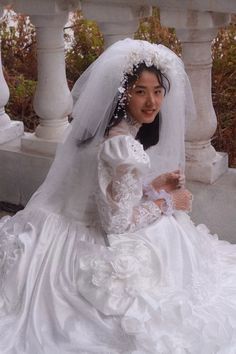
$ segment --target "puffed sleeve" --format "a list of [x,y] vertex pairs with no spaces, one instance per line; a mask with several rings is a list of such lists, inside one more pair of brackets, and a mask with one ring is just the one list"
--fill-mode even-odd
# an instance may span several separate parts
[[107,234],[116,233],[123,233],[128,231],[132,232],[136,230],[144,227],[161,217],[161,211],[153,201],[147,200],[143,197],[143,177],[148,173],[150,166],[150,161],[148,156],[143,149],[142,145],[132,137],[127,135],[120,135],[106,140],[102,145],[98,155],[98,183],[97,204],[101,222],[103,228]]

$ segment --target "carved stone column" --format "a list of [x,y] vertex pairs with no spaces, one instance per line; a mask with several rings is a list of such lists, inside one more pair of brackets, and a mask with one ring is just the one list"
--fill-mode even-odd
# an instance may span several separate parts
[[227,25],[229,20],[229,16],[225,14],[218,14],[210,12],[186,11],[188,10],[179,11],[161,10],[161,21],[164,26],[175,27],[177,35],[182,44],[182,58],[191,83],[197,112],[197,119],[188,129],[186,133],[186,175],[188,179],[199,181],[206,183],[212,183],[222,174],[227,171],[228,165],[227,154],[217,153],[211,144],[211,138],[216,130],[217,122],[216,117],[212,103],[211,86],[211,70],[212,66],[211,47],[212,41],[216,36],[219,27]]
[[147,16],[151,15],[151,6],[142,6],[138,4],[129,5],[128,3],[115,3],[104,1],[99,1],[99,3],[95,0],[84,0],[82,3],[82,11],[85,17],[95,20],[98,24],[103,34],[105,41],[105,48],[117,41],[128,37],[133,39],[133,36],[138,27],[138,22],[140,17]]
[[[0,39],[0,144],[2,144],[9,141],[14,139],[22,135],[24,131],[23,123],[18,121],[11,121],[8,115],[5,111],[5,106],[7,103],[9,99],[9,89],[6,82],[3,74],[1,56],[1,37]],[[0,7],[0,19],[2,18],[3,12]]]
[[35,111],[40,118],[40,123],[36,130],[34,135],[26,136],[22,139],[22,150],[28,150],[49,154],[54,154],[56,149],[57,144],[60,140],[63,133],[68,124],[68,115],[72,110],[72,97],[66,80],[65,63],[64,47],[63,28],[68,18],[68,12],[61,12],[57,14],[45,15],[34,15],[30,16],[32,22],[36,27],[37,50],[38,62],[38,81],[34,101],[34,107]]

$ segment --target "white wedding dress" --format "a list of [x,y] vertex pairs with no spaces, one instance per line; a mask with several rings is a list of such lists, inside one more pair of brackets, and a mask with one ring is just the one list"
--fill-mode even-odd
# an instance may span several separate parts
[[99,212],[94,214],[89,224],[55,213],[44,208],[27,208],[12,217],[4,217],[0,222],[0,353],[15,354],[65,354],[69,353],[84,354],[96,353],[103,354],[236,354],[236,246],[220,240],[210,234],[204,225],[195,226],[185,212],[175,212],[173,216],[161,215],[159,208],[151,201],[143,198],[143,184],[150,167],[149,157],[140,144],[132,136],[132,129],[127,126],[127,133],[108,138],[101,145],[98,155],[98,178],[96,198]]

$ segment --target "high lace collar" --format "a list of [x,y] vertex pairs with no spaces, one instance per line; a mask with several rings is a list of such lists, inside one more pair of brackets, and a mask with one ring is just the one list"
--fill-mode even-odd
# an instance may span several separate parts
[[118,135],[130,135],[134,137],[135,138],[141,126],[141,124],[137,122],[130,118],[126,118],[128,119],[123,119],[120,123],[113,127],[112,128],[109,132],[109,135],[107,136],[112,137]]
[[133,119],[131,116],[129,116],[124,120],[123,121],[124,123],[127,127],[129,134],[133,136],[134,137],[136,137],[137,134],[142,124],[141,124]]

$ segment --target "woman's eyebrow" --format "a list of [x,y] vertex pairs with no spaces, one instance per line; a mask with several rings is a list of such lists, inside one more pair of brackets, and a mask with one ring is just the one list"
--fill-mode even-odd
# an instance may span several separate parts
[[[148,87],[147,86],[141,85],[134,85],[134,88],[140,88],[144,89]],[[158,85],[154,86],[154,88],[162,88],[162,86],[161,85]]]

